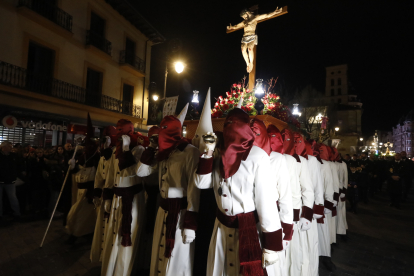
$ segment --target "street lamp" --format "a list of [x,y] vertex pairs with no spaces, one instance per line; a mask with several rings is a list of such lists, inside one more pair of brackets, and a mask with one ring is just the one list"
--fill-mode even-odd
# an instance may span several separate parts
[[[185,67],[184,63],[183,63],[179,61],[174,63],[175,70],[178,74],[182,73]],[[165,72],[164,89],[164,100],[166,97],[166,88],[168,72],[168,60],[166,63]]]
[[157,101],[159,98],[160,97],[156,94],[155,94],[152,96],[154,101]]
[[179,62],[176,62],[174,63],[176,72],[179,74],[183,72],[185,65],[181,62],[177,61]]
[[363,138],[361,136],[360,141],[363,141]]
[[336,132],[339,131],[339,127],[335,127],[335,130]]

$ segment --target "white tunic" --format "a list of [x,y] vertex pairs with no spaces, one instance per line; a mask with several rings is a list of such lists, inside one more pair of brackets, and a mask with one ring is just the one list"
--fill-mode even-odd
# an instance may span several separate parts
[[[314,187],[311,176],[309,170],[308,161],[305,157],[299,156],[301,162],[297,163],[299,174],[299,178],[301,187],[302,197],[302,204],[308,208],[313,209],[314,201]],[[307,232],[312,230],[303,231],[298,228],[298,235],[300,243],[301,249],[301,256],[296,255],[292,256],[293,263],[291,269],[291,275],[308,275],[310,259],[309,255],[310,251],[308,244],[308,236]],[[310,218],[310,222],[312,222],[312,218]],[[295,251],[293,250],[290,252],[294,253]]]
[[[306,231],[309,253],[309,274],[303,273],[306,275],[317,276],[318,274],[319,257],[318,242],[318,237],[317,220],[313,217],[312,222],[311,230]],[[311,177],[314,191],[315,204],[324,206],[324,199],[323,182],[321,172],[321,164],[316,157],[308,155],[308,165],[310,177]]]
[[[318,233],[318,242],[319,256],[325,256],[330,257],[331,255],[329,221],[332,217],[331,213],[325,214],[324,223],[317,223]],[[321,164],[321,177],[323,182],[324,198],[325,201],[332,203],[334,202],[333,197],[334,190],[333,185],[332,173],[329,165],[329,161],[322,160],[323,164]]]
[[[348,228],[346,217],[346,201],[342,201],[341,197],[338,202],[337,213],[338,213],[337,217],[337,233],[341,235],[346,235],[346,231]],[[348,173],[347,166],[345,162],[340,162],[342,163],[336,163],[338,164],[338,168],[341,172],[341,174],[342,180],[341,178],[342,185],[341,189],[347,189],[348,181]]]
[[[301,188],[299,180],[299,176],[297,163],[298,163],[296,159],[290,155],[286,154],[282,154],[285,158],[288,170],[290,177],[290,181],[292,197],[292,205],[294,210],[300,211],[302,207],[302,201]],[[286,250],[285,267],[285,272],[281,275],[290,275],[291,273],[290,271],[295,259],[301,260],[303,257],[297,258],[302,255],[302,253],[298,233],[297,222],[293,222],[293,232],[292,239],[289,246]]]
[[[278,213],[276,202],[279,197],[278,192],[270,174],[271,170],[269,156],[259,147],[253,146],[246,160],[241,162],[239,169],[234,175],[225,180],[220,176],[220,168],[219,155],[216,160],[212,173],[201,175],[195,173],[195,183],[198,188],[203,189],[213,188],[219,211],[228,216],[234,216],[239,214],[252,212],[256,210],[259,218],[258,229],[259,232],[273,232],[281,229],[280,217],[274,215]],[[238,229],[226,227],[216,219],[209,249],[207,271],[206,275],[211,276],[239,275],[240,267],[239,254],[238,250],[239,242]],[[222,190],[222,194],[217,193],[220,187]]]
[[[198,149],[189,144],[183,151],[175,149],[167,159],[156,163],[152,166],[139,162],[137,166],[132,166],[124,170],[126,175],[136,174],[142,178],[158,172],[160,193],[162,198],[180,198],[187,197],[187,211],[198,212],[199,204],[199,190],[195,188],[193,176],[198,166],[198,162],[200,154]],[[165,237],[166,227],[165,223],[168,213],[160,207],[158,210],[153,237],[152,252],[150,271],[150,276],[155,276],[192,275],[194,252],[194,242],[190,244],[184,244],[182,240],[182,226],[186,210],[181,210],[176,227],[175,242],[170,258],[165,258],[164,255],[166,242]]]
[[[95,208],[97,208],[97,216],[95,228],[94,235],[92,243],[90,256],[91,262],[96,262],[101,261],[101,254],[103,249],[104,239],[104,234],[106,226],[106,221],[104,217],[105,210],[104,209],[104,205],[102,201],[101,204]],[[95,179],[94,188],[104,189],[105,182],[110,162],[110,157],[107,161],[102,155],[97,168]],[[113,151],[116,149],[114,147]]]
[[[338,168],[335,163],[335,162],[330,161],[327,163],[329,163],[331,170],[332,173],[334,193],[339,193],[339,185],[340,187],[339,178],[339,173]],[[330,236],[331,244],[334,243],[336,243],[336,216],[334,217],[332,217],[328,220],[330,225]],[[334,202],[337,206],[337,202],[335,199]]]
[[[293,224],[293,213],[292,196],[289,171],[287,165],[286,158],[281,154],[277,152],[271,152],[270,156],[271,172],[273,177],[279,194],[279,198],[278,202],[280,210],[279,211],[279,216],[282,223],[289,224]],[[286,276],[287,274],[285,261],[285,251],[278,252],[279,258],[279,264],[275,264],[267,267],[267,272],[269,276],[275,276],[279,275]]]
[[[115,193],[112,203],[111,212],[109,220],[113,226],[113,241],[112,248],[106,273],[106,276],[116,275],[117,276],[127,276],[135,274],[139,265],[136,256],[138,251],[140,235],[143,227],[143,222],[145,211],[145,193],[143,189],[133,197],[132,208],[131,212],[132,216],[131,229],[131,246],[122,246],[122,196],[117,196]],[[126,188],[142,184],[141,178],[137,176],[129,177],[124,177],[123,172],[125,169],[121,171],[119,168],[119,160],[115,158],[111,176],[115,179],[114,183],[114,187],[121,188]],[[134,147],[131,152],[137,164],[145,148],[139,145]]]

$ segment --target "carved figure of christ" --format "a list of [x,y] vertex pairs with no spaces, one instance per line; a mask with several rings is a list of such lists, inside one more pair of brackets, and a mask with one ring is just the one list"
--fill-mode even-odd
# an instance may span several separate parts
[[270,13],[266,14],[256,15],[251,11],[246,9],[242,11],[240,15],[245,20],[240,23],[234,26],[227,26],[227,34],[232,32],[244,28],[244,34],[241,43],[241,48],[242,54],[247,66],[246,69],[249,74],[249,86],[251,90],[254,85],[255,79],[255,45],[257,45],[257,39],[256,30],[257,24],[264,21],[287,13],[287,6],[282,8],[278,8],[274,11]]

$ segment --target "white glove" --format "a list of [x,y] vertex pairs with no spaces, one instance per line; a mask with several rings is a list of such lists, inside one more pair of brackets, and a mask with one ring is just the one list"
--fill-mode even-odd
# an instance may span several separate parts
[[285,251],[289,246],[290,241],[287,240],[283,240],[283,251]]
[[317,214],[314,213],[313,216],[314,219],[319,219],[324,216]]
[[336,207],[337,205],[337,201],[334,201],[333,203],[333,207]]
[[73,170],[75,168],[76,162],[74,159],[70,159],[68,163],[70,167],[70,170]]
[[111,213],[111,210],[112,200],[108,199],[104,201],[106,202],[105,203],[104,208],[106,213]]
[[123,151],[129,151],[129,147],[131,140],[129,136],[127,135],[122,135],[123,145]]
[[101,205],[102,201],[101,198],[95,197],[93,198],[93,202],[95,206],[95,208],[97,208]]
[[324,208],[324,214],[328,214],[332,212],[330,209]]
[[264,248],[263,250],[262,257],[262,265],[263,269],[267,266],[269,266],[276,263],[279,259],[279,257],[276,251],[269,250]]
[[110,148],[109,147],[111,143],[111,138],[109,136],[105,136],[105,140],[104,149]]
[[195,231],[191,229],[184,229],[182,232],[183,243],[186,244],[188,244],[192,243],[195,239]]
[[344,192],[343,194],[342,192],[340,195],[340,198],[344,198],[345,196]]
[[[214,151],[217,141],[217,137],[214,132],[207,132],[206,134],[202,136],[203,139],[206,146],[205,152],[212,151]],[[214,138],[214,142],[205,141],[204,138],[205,137],[207,136],[213,136]]]
[[308,219],[301,217],[299,223],[299,229],[302,231],[306,231],[310,229],[311,227],[311,223]]

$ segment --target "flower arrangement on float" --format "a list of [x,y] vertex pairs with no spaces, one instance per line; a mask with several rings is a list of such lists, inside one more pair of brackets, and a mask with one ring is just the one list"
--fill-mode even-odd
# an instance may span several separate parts
[[255,96],[255,90],[250,91],[245,84],[245,77],[240,84],[234,83],[228,92],[226,92],[226,97],[220,96],[218,97],[213,109],[211,110],[212,118],[216,118],[225,117],[227,113],[236,107],[241,98],[243,98],[243,103],[241,108],[245,111],[251,116],[257,115],[258,113],[254,106],[257,100]]
[[293,115],[290,109],[285,105],[280,102],[280,96],[272,92],[277,80],[272,78],[268,82],[268,87],[263,98],[261,100],[264,106],[263,110],[259,112],[256,110],[255,105],[257,101],[254,88],[251,92],[246,86],[247,86],[245,82],[246,77],[244,77],[240,83],[234,83],[226,94],[226,97],[220,96],[217,99],[213,109],[211,110],[212,118],[218,118],[225,117],[227,113],[236,107],[240,99],[243,98],[243,102],[241,108],[249,114],[249,116],[254,116],[260,114],[265,115],[269,115],[296,127],[296,128],[300,128],[300,123]]

